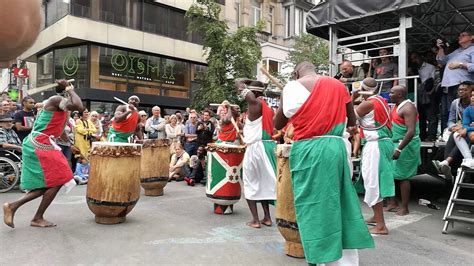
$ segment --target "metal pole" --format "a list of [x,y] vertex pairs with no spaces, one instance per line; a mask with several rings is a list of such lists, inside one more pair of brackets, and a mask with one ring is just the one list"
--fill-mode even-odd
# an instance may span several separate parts
[[[406,80],[405,78],[407,74],[407,52],[406,33],[407,21],[406,14],[402,13],[400,16],[399,36],[400,36],[400,46],[398,65],[398,76],[403,78],[399,80],[399,84],[401,85],[405,85],[406,87]],[[416,92],[415,90],[415,94],[416,96]]]
[[337,74],[338,70],[337,53],[338,45],[337,30],[334,26],[330,26],[329,29],[329,68],[330,76],[334,76]]

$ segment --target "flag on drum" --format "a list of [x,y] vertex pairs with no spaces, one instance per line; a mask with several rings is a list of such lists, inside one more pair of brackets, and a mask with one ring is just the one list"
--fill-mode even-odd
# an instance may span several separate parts
[[[206,195],[214,204],[214,212],[217,214],[231,214],[233,211],[233,205],[240,200],[241,194],[241,188],[242,164],[245,148],[243,151],[239,150],[236,152],[228,148],[217,147],[208,147],[208,156],[207,175],[208,181],[206,187]],[[239,146],[232,145],[232,149],[240,149]]]

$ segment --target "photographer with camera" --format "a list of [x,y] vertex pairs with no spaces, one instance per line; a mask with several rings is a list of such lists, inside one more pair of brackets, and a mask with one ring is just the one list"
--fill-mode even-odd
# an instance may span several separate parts
[[80,117],[76,122],[75,127],[75,141],[74,145],[80,150],[80,154],[85,158],[88,159],[92,141],[95,140],[94,136],[97,130],[93,122],[89,118],[89,112],[86,108],[82,113],[79,113]]

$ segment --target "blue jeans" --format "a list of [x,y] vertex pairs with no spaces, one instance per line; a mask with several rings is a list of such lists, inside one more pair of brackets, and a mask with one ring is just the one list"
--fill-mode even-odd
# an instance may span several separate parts
[[457,91],[458,85],[454,85],[456,86],[447,87],[443,87],[443,93],[441,99],[442,108],[441,109],[441,131],[442,133],[447,126],[447,124],[449,117],[449,110],[452,102],[458,95],[457,96]]
[[184,144],[184,148],[186,152],[189,156],[196,155],[197,153],[198,143],[197,141],[187,142],[187,140]]
[[[71,147],[69,146],[67,146],[59,145],[62,150],[62,152],[67,159],[68,162],[71,167],[72,167],[71,159],[72,155]],[[74,172],[74,169],[73,170]]]

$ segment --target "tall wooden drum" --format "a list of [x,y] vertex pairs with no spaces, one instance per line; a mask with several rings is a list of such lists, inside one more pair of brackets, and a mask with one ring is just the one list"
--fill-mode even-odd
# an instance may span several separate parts
[[245,151],[245,146],[237,145],[232,145],[220,143],[212,143],[207,146],[208,153],[207,164],[207,174],[206,195],[214,204],[214,213],[219,214],[233,214],[233,205],[241,199],[241,189],[242,163]]
[[291,145],[287,144],[277,145],[276,156],[277,154],[277,195],[276,212],[275,214],[277,226],[280,232],[286,241],[285,244],[285,253],[289,256],[299,258],[304,258],[304,251],[302,246],[295,213],[294,202],[294,196],[292,188],[290,168],[289,165],[289,156],[291,149]]
[[139,199],[140,193],[140,165],[142,149],[140,144],[100,142],[93,142],[90,157],[90,163],[91,167],[87,189],[86,199],[89,208],[95,215],[95,222],[101,224],[114,224],[124,222],[126,216],[133,208]]
[[140,182],[145,191],[145,196],[163,196],[163,188],[167,185],[168,181],[170,158],[170,150],[169,152],[170,141],[166,139],[149,139],[137,142],[142,144],[142,152],[141,167]]

